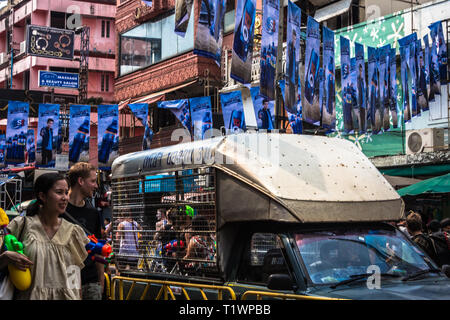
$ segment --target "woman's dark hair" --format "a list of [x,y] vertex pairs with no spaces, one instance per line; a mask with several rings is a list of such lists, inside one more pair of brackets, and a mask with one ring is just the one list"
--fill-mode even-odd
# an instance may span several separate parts
[[47,194],[49,190],[53,187],[56,182],[62,180],[67,180],[65,176],[59,173],[46,173],[39,176],[36,180],[33,187],[33,191],[36,198],[36,201],[27,208],[26,216],[32,216],[37,214],[39,210],[40,205],[43,205],[42,201],[39,197],[40,192]]

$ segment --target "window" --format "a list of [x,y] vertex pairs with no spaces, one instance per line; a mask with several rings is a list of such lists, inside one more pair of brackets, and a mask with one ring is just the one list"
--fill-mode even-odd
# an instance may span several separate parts
[[109,38],[110,36],[110,21],[106,20],[102,20],[101,33],[101,37],[106,38],[104,37]]
[[65,29],[66,29],[66,21],[67,21],[66,17],[66,13],[62,12],[57,12],[51,11],[50,22],[50,26],[54,28]]
[[[126,74],[180,54],[193,50],[194,43],[193,20],[189,23],[185,37],[177,36],[174,32],[174,16],[172,15],[159,20],[147,22],[139,26],[120,35],[120,75]],[[195,16],[191,13],[191,17]]]
[[108,92],[109,90],[109,75],[105,74],[101,74],[101,91],[104,92]]

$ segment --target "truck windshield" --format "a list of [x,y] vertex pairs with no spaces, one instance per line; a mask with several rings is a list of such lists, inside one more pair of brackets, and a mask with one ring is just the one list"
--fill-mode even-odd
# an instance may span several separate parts
[[411,244],[406,238],[404,234],[397,230],[381,230],[360,229],[344,231],[315,232],[295,234],[296,243],[311,280],[314,284],[331,284],[350,279],[356,275],[371,273],[377,271],[382,274],[390,274],[405,277],[422,270],[427,270],[436,266],[424,256],[424,253]]

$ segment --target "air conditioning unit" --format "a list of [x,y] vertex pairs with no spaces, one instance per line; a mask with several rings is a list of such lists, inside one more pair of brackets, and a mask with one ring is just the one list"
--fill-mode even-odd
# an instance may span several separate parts
[[406,154],[415,154],[423,152],[431,152],[441,150],[444,146],[444,128],[423,128],[425,129],[413,130],[408,130],[406,133]]
[[4,63],[5,61],[6,63],[7,56],[5,52],[1,52],[3,53],[0,53],[0,65]]
[[25,53],[26,51],[26,41],[22,41],[20,44],[20,52],[19,54]]

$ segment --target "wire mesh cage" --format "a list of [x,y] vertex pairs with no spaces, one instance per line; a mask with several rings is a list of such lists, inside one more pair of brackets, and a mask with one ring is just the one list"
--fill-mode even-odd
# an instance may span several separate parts
[[116,266],[120,272],[137,273],[141,274],[162,273],[206,277],[214,277],[218,271],[217,263],[216,240],[215,173],[213,168],[199,168],[201,169],[178,171],[160,175],[146,176],[116,180],[112,182],[113,226],[113,248],[116,259]]

